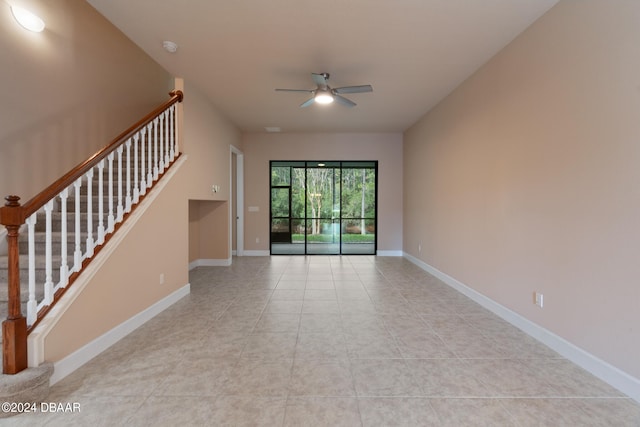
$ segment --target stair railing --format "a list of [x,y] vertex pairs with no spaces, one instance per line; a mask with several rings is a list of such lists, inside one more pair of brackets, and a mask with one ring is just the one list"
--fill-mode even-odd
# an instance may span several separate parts
[[[8,257],[8,317],[2,324],[3,374],[15,374],[27,368],[27,336],[59,299],[136,206],[179,155],[177,124],[177,103],[183,100],[182,91],[172,91],[168,100],[121,134],[105,147],[77,166],[23,205],[19,203],[20,198],[14,195],[6,196],[6,205],[0,208],[0,223],[7,228]],[[28,275],[28,288],[27,317],[23,317],[21,303],[21,270]],[[28,254],[20,255],[20,233],[25,227],[28,236],[26,244]],[[36,257],[36,238],[44,235],[44,256]],[[60,240],[53,246],[54,226],[60,231]],[[42,267],[44,257],[44,275]]]

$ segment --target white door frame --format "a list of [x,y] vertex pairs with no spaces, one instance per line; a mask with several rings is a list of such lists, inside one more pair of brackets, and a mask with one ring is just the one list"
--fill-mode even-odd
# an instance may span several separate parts
[[[244,161],[243,152],[235,146],[230,145],[230,198],[231,202],[229,206],[229,217],[231,221],[235,221],[236,227],[236,256],[244,256],[244,209],[243,205],[244,201],[244,176],[243,169]],[[233,238],[233,223],[230,221],[229,234],[229,254],[232,254]],[[236,184],[236,194],[233,193],[233,184],[234,180],[233,173],[233,155],[236,154],[236,174],[235,178]],[[237,218],[233,218],[233,206],[235,202]]]

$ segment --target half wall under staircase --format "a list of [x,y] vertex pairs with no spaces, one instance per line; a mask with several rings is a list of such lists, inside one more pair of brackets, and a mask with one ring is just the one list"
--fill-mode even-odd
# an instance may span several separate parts
[[15,374],[27,368],[27,336],[47,314],[125,221],[131,213],[179,157],[177,103],[182,102],[182,91],[173,91],[168,100],[121,134],[109,144],[63,176],[25,204],[21,204],[18,196],[6,196],[6,205],[0,208],[0,222],[6,229],[6,255],[0,255],[0,316],[4,317],[2,338],[3,352],[3,373]]

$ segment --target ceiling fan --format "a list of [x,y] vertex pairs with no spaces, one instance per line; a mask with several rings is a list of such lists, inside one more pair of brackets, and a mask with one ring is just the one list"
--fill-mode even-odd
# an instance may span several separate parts
[[358,104],[340,95],[345,94],[372,92],[373,90],[371,85],[348,86],[337,88],[332,88],[328,85],[329,73],[312,73],[312,79],[317,85],[316,89],[274,89],[277,91],[302,92],[311,93],[312,97],[300,105],[300,107],[306,107],[314,103],[324,104],[328,104],[335,101],[347,107],[353,107]]

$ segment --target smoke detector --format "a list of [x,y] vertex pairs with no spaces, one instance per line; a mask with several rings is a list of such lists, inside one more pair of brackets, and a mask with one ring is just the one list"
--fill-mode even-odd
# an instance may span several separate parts
[[178,50],[178,46],[175,42],[169,41],[163,41],[162,45],[165,50],[170,53],[174,53]]

